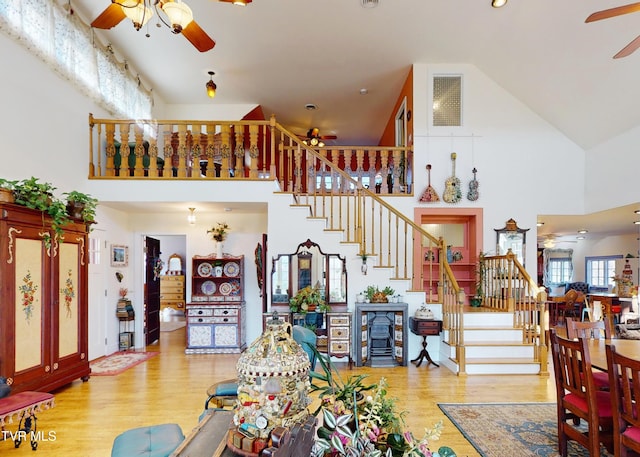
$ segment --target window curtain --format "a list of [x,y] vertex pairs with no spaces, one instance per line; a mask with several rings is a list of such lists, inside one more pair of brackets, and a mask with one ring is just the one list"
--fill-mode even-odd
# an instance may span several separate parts
[[109,46],[105,47],[98,44],[90,27],[81,21],[77,14],[69,14],[68,10],[51,0],[12,0],[0,2],[0,29],[42,60],[62,77],[72,83],[84,94],[115,116],[128,118],[151,119],[152,93],[143,87],[138,77],[131,74],[128,70],[127,64],[118,62]]
[[573,270],[574,272],[572,257],[573,253],[573,249],[550,249],[548,248],[543,250],[543,281],[545,285],[551,284],[551,281],[549,267],[549,259],[563,259],[569,260],[570,269],[570,273],[569,277],[572,278],[573,276]]

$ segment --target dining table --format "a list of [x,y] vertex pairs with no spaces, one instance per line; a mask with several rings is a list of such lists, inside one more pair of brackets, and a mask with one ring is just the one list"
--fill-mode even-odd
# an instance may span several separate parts
[[640,358],[640,340],[614,338],[609,340],[603,339],[590,339],[588,342],[590,358],[592,366],[593,367],[603,371],[607,371],[606,344],[609,343],[615,346],[616,352],[630,358]]

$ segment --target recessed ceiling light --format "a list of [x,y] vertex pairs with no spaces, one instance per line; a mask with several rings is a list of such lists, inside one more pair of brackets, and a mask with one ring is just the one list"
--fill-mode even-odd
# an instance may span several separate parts
[[640,214],[640,210],[635,210],[634,213],[636,214]]
[[544,224],[544,222],[537,222],[536,226],[537,225],[539,227],[543,226]]
[[636,225],[640,225],[640,221],[635,221],[634,224]]
[[577,233],[584,234],[588,233],[588,230],[585,229],[581,229],[577,231],[579,232]]
[[364,88],[361,88],[360,90],[360,94],[363,95],[367,95],[368,93],[368,89]]
[[579,240],[583,240],[587,237],[583,236],[577,236],[576,239]]
[[305,105],[305,109],[310,110],[315,110],[317,109],[317,105],[310,103]]

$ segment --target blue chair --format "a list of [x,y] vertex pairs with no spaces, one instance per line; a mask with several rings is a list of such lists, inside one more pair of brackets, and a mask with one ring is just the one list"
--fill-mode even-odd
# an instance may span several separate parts
[[[215,409],[221,409],[233,407],[237,396],[237,381],[234,379],[220,382],[213,385],[207,390],[208,397],[205,402],[203,415],[209,411],[211,401],[215,404]],[[292,337],[304,350],[308,355],[311,365],[311,370],[315,370],[316,360],[316,353],[312,348],[317,347],[317,336],[314,331],[299,325],[294,325],[292,328]]]

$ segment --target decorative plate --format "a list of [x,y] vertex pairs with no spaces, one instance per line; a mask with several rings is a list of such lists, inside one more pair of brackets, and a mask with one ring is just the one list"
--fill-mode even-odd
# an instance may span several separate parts
[[240,291],[240,280],[236,279],[235,280],[231,280],[230,279],[229,284],[231,287],[231,294],[234,295],[238,295]]
[[234,262],[229,262],[225,264],[224,269],[224,274],[229,277],[236,277],[239,273],[239,267],[238,263]]
[[232,292],[233,288],[232,288],[231,284],[224,282],[226,283],[221,283],[219,286],[219,292],[223,295],[228,295]]
[[212,281],[205,281],[201,286],[201,291],[206,295],[212,295],[215,293],[216,289],[216,284]]
[[211,264],[207,262],[203,262],[197,267],[197,271],[198,275],[202,277],[206,277],[211,276],[213,269]]

